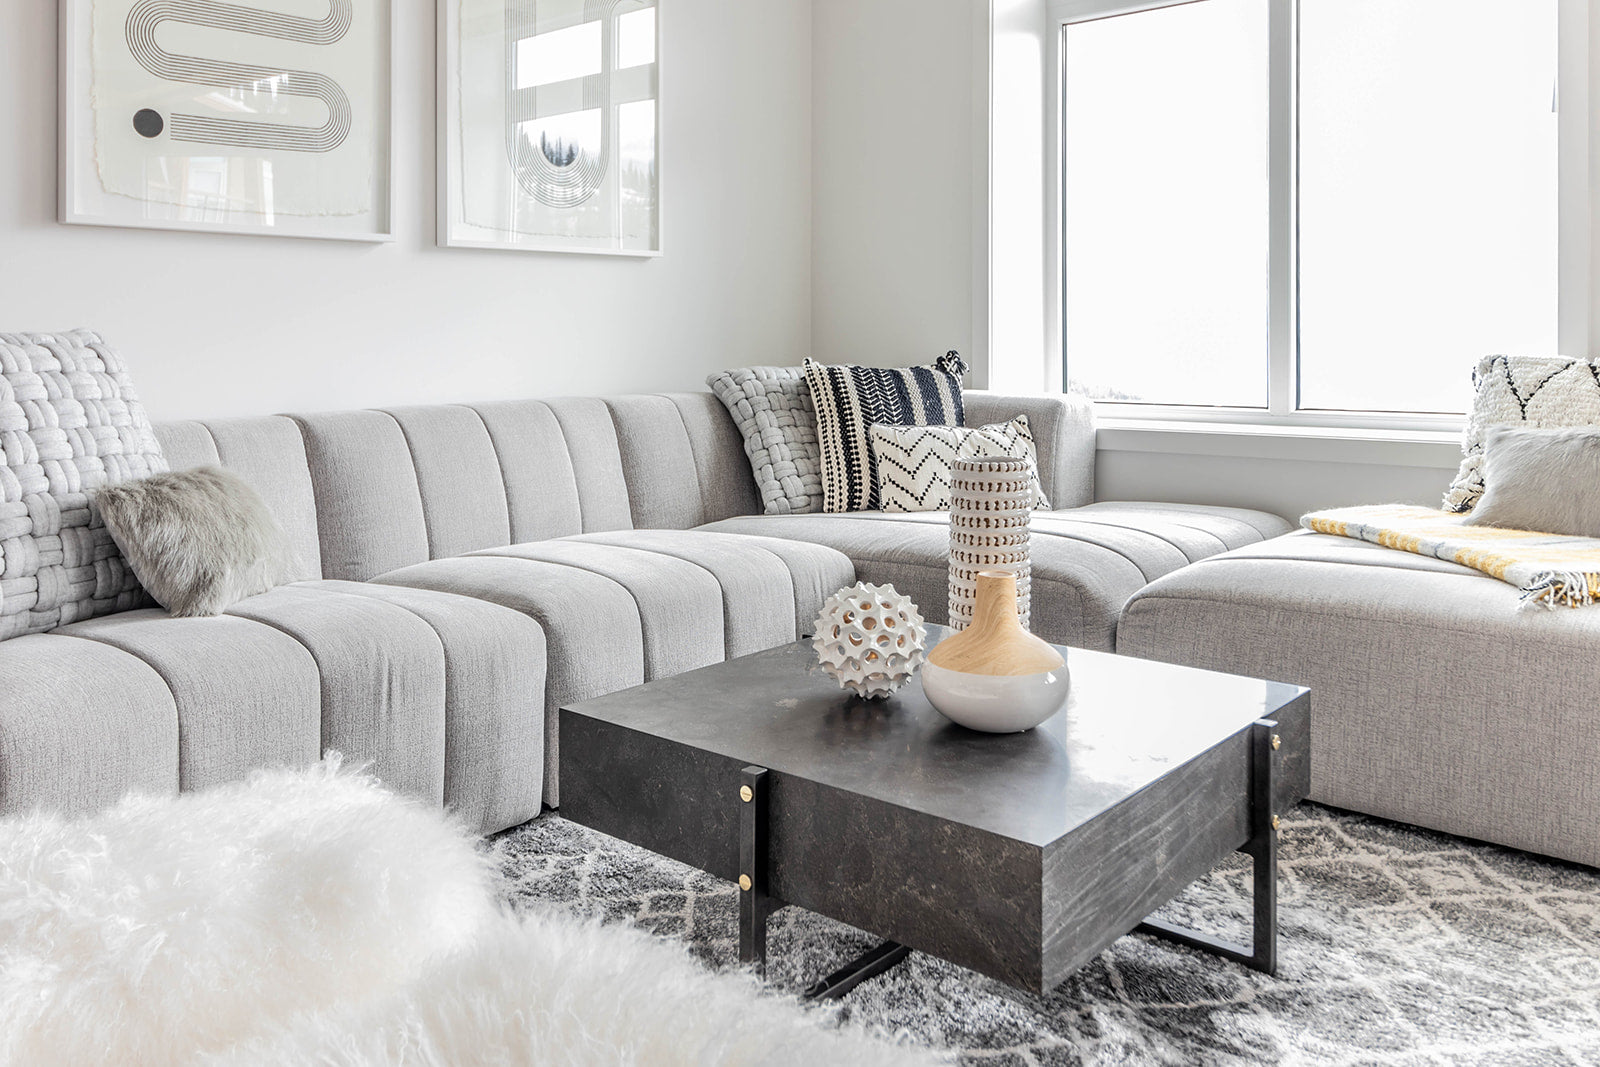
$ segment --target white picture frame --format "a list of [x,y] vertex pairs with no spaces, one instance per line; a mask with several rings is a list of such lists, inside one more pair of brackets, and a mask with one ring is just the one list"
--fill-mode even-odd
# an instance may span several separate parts
[[59,219],[68,224],[377,242],[393,241],[393,80],[394,24],[391,0],[325,0],[326,16],[308,15],[305,0],[218,1],[202,20],[183,19],[149,0],[61,0],[59,11]]
[[[585,0],[440,0],[438,34],[438,243],[444,247],[589,254],[648,258],[662,256],[661,83],[659,0],[612,0],[598,16]],[[549,34],[546,49],[534,40]],[[574,141],[561,140],[570,129]]]

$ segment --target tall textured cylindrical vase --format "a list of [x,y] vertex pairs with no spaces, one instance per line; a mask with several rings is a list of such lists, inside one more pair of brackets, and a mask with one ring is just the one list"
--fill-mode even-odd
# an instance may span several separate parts
[[962,631],[972,620],[976,596],[976,580],[979,571],[1005,571],[1016,575],[1018,612],[1022,628],[1029,628],[1031,603],[1030,520],[1033,497],[1032,467],[1028,460],[998,457],[958,459],[952,464],[948,602],[949,626]]

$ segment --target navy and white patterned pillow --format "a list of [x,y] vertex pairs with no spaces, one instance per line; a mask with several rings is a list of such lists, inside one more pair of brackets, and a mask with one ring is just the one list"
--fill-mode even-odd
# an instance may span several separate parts
[[964,414],[960,382],[967,366],[953,350],[932,365],[907,368],[878,368],[844,365],[826,366],[808,358],[803,365],[815,412],[822,463],[823,511],[841,512],[879,509],[878,483],[868,430],[875,423],[899,425],[962,425]]
[[1030,465],[1034,508],[1049,509],[1050,505],[1038,480],[1036,448],[1027,416],[1021,413],[1008,422],[974,427],[941,426],[892,426],[874,423],[869,432],[878,480],[878,503],[884,512],[947,511],[951,505],[952,470],[955,460],[985,457],[1025,459]]

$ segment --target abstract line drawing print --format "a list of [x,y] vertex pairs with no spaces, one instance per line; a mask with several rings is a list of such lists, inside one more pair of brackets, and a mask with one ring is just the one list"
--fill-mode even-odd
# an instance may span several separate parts
[[62,214],[65,222],[381,241],[391,239],[392,0],[62,0],[63,63]]
[[344,39],[354,20],[353,0],[330,0],[327,17],[314,19],[206,0],[145,0],[129,11],[125,26],[128,50],[143,68],[155,77],[175,82],[237,90],[257,90],[266,85],[275,93],[321,100],[329,113],[322,127],[307,127],[180,113],[163,118],[153,109],[140,109],[134,117],[135,128],[144,137],[158,136],[164,126],[172,140],[240,148],[319,153],[332,151],[344,143],[353,128],[353,112],[348,95],[336,80],[321,73],[174,54],[157,44],[157,32],[163,23],[172,22],[311,45],[334,45]]

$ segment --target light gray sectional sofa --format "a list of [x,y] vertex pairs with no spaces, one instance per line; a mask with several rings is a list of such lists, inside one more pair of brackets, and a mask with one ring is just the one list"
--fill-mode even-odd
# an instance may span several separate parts
[[1519,611],[1517,588],[1461,565],[1350,539],[1303,531],[1220,554],[1157,579],[1129,602],[1118,630],[1118,652],[1303,684],[1313,690],[1312,798],[1327,804],[1600,866],[1600,697],[1595,688],[1595,655],[1600,646],[1600,608]]
[[[154,608],[123,612],[0,643],[0,814],[42,806],[67,813],[97,808],[133,788],[166,793],[228,781],[261,764],[309,762],[329,747],[371,764],[394,787],[447,804],[484,832],[518,824],[558,801],[556,707],[797,638],[832,591],[859,578],[896,583],[936,622],[944,618],[947,532],[942,515],[759,516],[755,483],[731,417],[710,393],[494,403],[176,423],[156,427],[172,468],[220,462],[259,490],[297,546],[302,580],[241,602],[220,618],[175,619]],[[977,425],[1028,413],[1039,447],[1042,486],[1058,510],[1036,515],[1034,629],[1052,640],[1109,650],[1122,604],[1148,582],[1195,561],[1287,531],[1284,520],[1256,512],[1174,505],[1092,503],[1094,432],[1087,405],[1073,398],[1013,398],[974,392],[967,395],[967,421]]]

